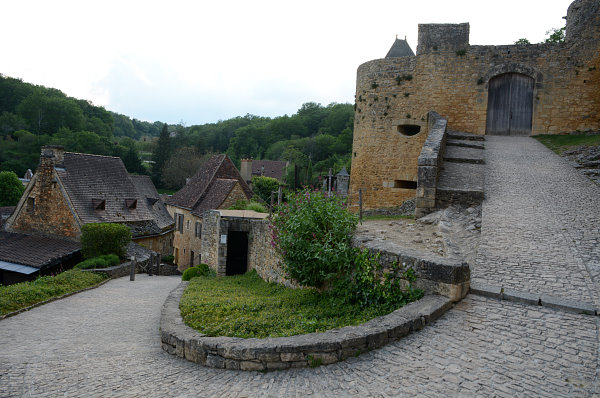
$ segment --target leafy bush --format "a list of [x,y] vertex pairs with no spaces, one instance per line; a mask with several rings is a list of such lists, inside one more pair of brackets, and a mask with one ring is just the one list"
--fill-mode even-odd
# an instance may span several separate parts
[[229,210],[251,210],[262,213],[267,213],[268,211],[264,205],[260,203],[252,201],[237,200],[235,204],[233,206],[229,207]]
[[351,246],[351,237],[356,227],[358,221],[357,217],[346,210],[341,199],[336,196],[329,198],[321,192],[306,189],[297,193],[289,193],[288,202],[282,205],[273,221],[273,241],[284,260],[285,270],[289,276],[303,285],[319,288],[323,287],[351,270],[354,252]]
[[97,284],[107,278],[105,275],[73,269],[61,273],[55,276],[46,276],[37,278],[35,281],[19,283],[6,286],[0,286],[0,316],[12,312],[30,306],[36,303],[89,287]]
[[280,184],[278,180],[274,178],[270,177],[260,176],[253,176],[252,179],[252,188],[253,192],[259,196],[265,203],[270,204],[271,198],[271,192],[277,192]]
[[284,268],[288,276],[305,286],[314,287],[321,290],[334,306],[358,305],[361,309],[374,305],[391,311],[407,303],[422,297],[423,291],[412,288],[411,283],[415,281],[414,271],[404,269],[397,264],[384,270],[378,260],[378,255],[373,255],[366,251],[362,251],[351,246],[351,236],[356,227],[357,218],[346,210],[342,201],[337,197],[329,198],[322,193],[305,190],[301,192],[289,194],[289,202],[281,207],[273,221],[273,243],[283,257]]
[[125,225],[113,223],[92,223],[86,224],[82,227],[81,243],[82,247],[82,255],[86,258],[96,257],[107,254],[115,254],[120,257],[124,257],[126,245],[131,241],[131,230]]
[[87,259],[82,262],[78,263],[74,268],[85,269],[104,268],[113,266],[119,264],[119,257],[114,254],[107,254],[109,255],[104,255]]
[[173,264],[174,260],[174,256],[172,255],[165,255],[167,256],[162,256],[161,261],[165,263]]
[[2,171],[0,174],[0,206],[16,206],[20,199],[24,191],[24,186],[13,171]]
[[195,277],[202,276],[210,276],[214,273],[213,272],[207,264],[199,264],[199,265],[192,267],[189,268],[185,270],[182,276],[182,280],[184,281],[188,281],[193,278]]

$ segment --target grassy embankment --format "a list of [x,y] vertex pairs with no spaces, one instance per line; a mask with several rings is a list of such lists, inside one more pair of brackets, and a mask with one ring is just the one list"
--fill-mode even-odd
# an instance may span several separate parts
[[5,286],[0,286],[0,316],[28,307],[37,303],[97,285],[107,278],[105,275],[73,269],[66,271],[55,276],[46,276],[40,277],[31,282],[26,282]]
[[576,146],[593,146],[600,145],[600,134],[571,134],[567,135],[538,135],[533,137],[550,149],[559,155],[564,151]]
[[211,336],[224,336],[248,338],[280,337],[317,332],[321,332],[331,329],[360,324],[389,312],[378,306],[360,307],[356,305],[346,304],[342,305],[326,296],[317,294],[314,290],[287,288],[281,285],[265,282],[252,270],[247,274],[223,278],[209,277],[200,277],[192,278],[180,301],[181,314],[186,324],[204,334]]

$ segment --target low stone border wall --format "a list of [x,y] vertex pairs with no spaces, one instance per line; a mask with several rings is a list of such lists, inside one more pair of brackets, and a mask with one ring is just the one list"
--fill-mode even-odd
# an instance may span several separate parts
[[325,332],[287,337],[258,339],[253,338],[247,339],[227,337],[209,337],[199,333],[185,325],[180,314],[179,301],[188,283],[183,282],[171,292],[162,309],[160,328],[162,348],[169,353],[206,366],[215,368],[254,371],[260,371],[325,365],[337,362],[383,346],[431,323],[452,307],[452,300],[443,296],[428,296],[382,317],[376,318],[362,325],[346,327]]
[[447,135],[447,120],[434,111],[430,111],[428,115],[429,121],[429,132],[418,159],[418,176],[416,198],[415,216],[419,218],[429,213],[435,209],[436,203],[436,195],[437,185],[444,154]]
[[412,268],[415,272],[417,279],[413,286],[424,290],[426,294],[437,294],[445,296],[454,302],[460,301],[469,292],[470,284],[470,269],[467,263],[456,263],[441,257],[434,256],[401,246],[392,242],[378,239],[370,240],[363,240],[354,238],[353,245],[358,248],[367,249],[372,253],[380,253],[379,262],[386,269],[396,263],[401,265],[403,269]]

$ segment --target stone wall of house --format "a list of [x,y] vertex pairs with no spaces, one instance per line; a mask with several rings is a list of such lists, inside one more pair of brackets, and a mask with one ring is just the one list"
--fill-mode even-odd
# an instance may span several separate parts
[[[173,249],[174,261],[180,271],[183,271],[192,265],[192,251],[194,255],[193,265],[197,265],[204,259],[199,255],[202,251],[202,245],[201,236],[196,236],[196,222],[202,223],[202,219],[194,215],[188,210],[173,206],[167,205],[167,209],[175,221],[175,230],[173,234]],[[177,215],[183,215],[183,222],[180,229],[179,225],[180,220]]]
[[218,209],[228,209],[236,204],[237,201],[246,201],[249,199],[241,187],[242,186],[237,182],[225,200]]
[[408,137],[402,135],[401,124],[426,124],[427,112],[433,109],[448,120],[448,129],[485,135],[489,81],[495,77],[505,73],[518,73],[534,78],[532,134],[554,134],[579,130],[599,130],[600,126],[600,18],[598,2],[593,0],[579,0],[570,5],[567,23],[568,41],[558,44],[507,45],[501,46],[473,46],[468,44],[468,25],[420,25],[418,55],[374,60],[361,64],[357,71],[356,102],[350,195],[352,203],[356,203],[358,188],[363,190],[363,207],[367,209],[397,206],[414,194],[389,183],[398,180],[416,180],[418,155],[425,140],[424,132]]
[[171,231],[164,234],[155,236],[132,239],[134,242],[140,245],[158,253],[164,256],[173,255],[173,249],[174,231]]
[[36,233],[51,236],[59,236],[78,240],[81,233],[81,228],[69,206],[65,198],[65,193],[54,170],[55,154],[60,157],[61,163],[64,150],[57,148],[45,147],[45,152],[53,151],[53,153],[42,153],[37,173],[26,189],[13,214],[7,221],[6,228],[10,231],[28,233]]
[[221,217],[219,211],[209,211],[204,214],[202,222],[201,254],[202,262],[208,265],[218,274],[219,272],[219,258],[220,236],[221,232],[220,225],[220,221]]
[[282,259],[272,243],[272,225],[269,219],[264,220],[251,220],[251,239],[249,243],[249,251],[248,268],[256,270],[263,280],[270,282],[278,283],[290,287],[296,287],[297,285],[286,278],[285,273],[282,267]]

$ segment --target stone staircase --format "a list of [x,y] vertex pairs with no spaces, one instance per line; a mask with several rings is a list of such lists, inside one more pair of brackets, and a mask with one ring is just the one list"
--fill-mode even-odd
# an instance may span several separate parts
[[484,161],[485,136],[455,131],[448,131],[443,161],[437,187],[436,200],[436,207],[441,208],[447,207],[452,204],[461,204],[471,206],[480,204],[484,198]]

